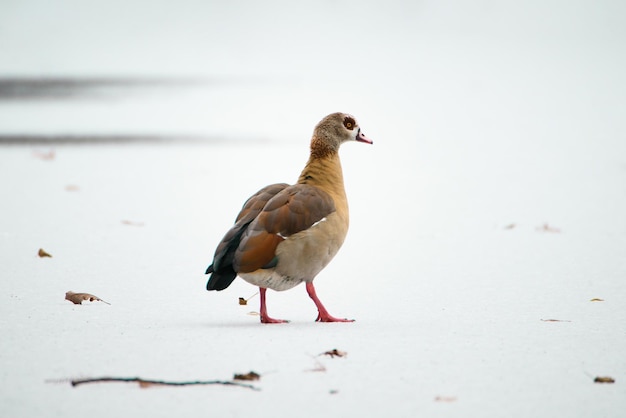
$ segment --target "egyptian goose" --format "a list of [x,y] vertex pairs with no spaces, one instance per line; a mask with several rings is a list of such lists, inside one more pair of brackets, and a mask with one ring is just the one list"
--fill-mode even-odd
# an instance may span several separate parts
[[233,226],[226,234],[216,249],[213,262],[206,270],[206,274],[211,274],[207,284],[207,290],[222,290],[228,287],[238,275],[248,282],[260,288],[260,318],[262,323],[281,323],[289,321],[272,318],[268,315],[266,305],[266,288],[282,292],[305,281],[306,290],[318,309],[317,322],[350,322],[354,320],[336,318],[330,315],[317,296],[313,282],[314,278],[333,258],[341,246],[347,233],[349,222],[348,205],[344,187],[342,170],[338,153],[341,144],[350,141],[356,141],[372,144],[371,140],[364,135],[353,116],[342,113],[334,113],[327,116],[315,127],[310,146],[310,156],[295,185],[275,184],[264,187],[246,201]]

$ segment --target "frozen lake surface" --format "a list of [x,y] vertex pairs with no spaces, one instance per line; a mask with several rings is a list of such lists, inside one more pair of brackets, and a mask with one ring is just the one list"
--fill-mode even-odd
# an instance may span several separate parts
[[[311,2],[294,9],[287,3],[236,2],[221,6],[190,1],[172,6],[142,2],[109,2],[91,5],[65,0],[50,10],[42,3],[31,0],[0,5],[2,34],[0,70],[0,257],[3,266],[0,283],[0,415],[9,417],[64,416],[81,411],[93,416],[217,414],[221,416],[349,416],[620,417],[626,409],[626,132],[625,35],[621,2],[512,3],[414,2]],[[303,287],[267,296],[271,315],[293,321],[282,325],[260,325],[256,289],[238,278],[225,292],[205,292],[205,270],[217,245],[246,198],[267,183],[295,181],[306,159],[311,130],[324,115],[336,111],[352,112],[375,145],[347,144],[341,152],[351,213],[351,230],[339,255],[315,280],[319,295],[333,315],[357,319],[349,324],[315,324],[316,312]],[[69,379],[111,376],[177,381],[224,380],[252,370],[262,375],[252,389],[224,385],[140,388],[136,383],[101,383],[72,387]],[[68,290],[93,293],[109,303],[74,305],[62,298]],[[334,358],[321,354],[335,348],[348,355]],[[597,376],[610,376],[616,383],[593,383]],[[52,258],[37,257],[39,247],[52,254]],[[251,298],[247,306],[238,305],[238,297]]]

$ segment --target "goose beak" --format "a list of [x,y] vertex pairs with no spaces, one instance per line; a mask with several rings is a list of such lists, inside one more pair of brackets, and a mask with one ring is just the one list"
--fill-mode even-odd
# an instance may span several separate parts
[[373,141],[364,135],[360,129],[360,127],[358,133],[356,137],[356,141],[363,142],[369,144],[373,144]]

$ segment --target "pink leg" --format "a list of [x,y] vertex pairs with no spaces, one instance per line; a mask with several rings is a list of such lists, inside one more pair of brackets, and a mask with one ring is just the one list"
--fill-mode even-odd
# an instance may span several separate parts
[[306,282],[306,289],[310,297],[314,302],[318,310],[318,316],[316,321],[321,322],[354,322],[354,320],[337,318],[330,315],[317,296],[315,288],[312,282]]
[[285,323],[290,321],[280,319],[276,319],[269,317],[267,313],[266,300],[266,288],[260,287],[260,315],[261,323]]

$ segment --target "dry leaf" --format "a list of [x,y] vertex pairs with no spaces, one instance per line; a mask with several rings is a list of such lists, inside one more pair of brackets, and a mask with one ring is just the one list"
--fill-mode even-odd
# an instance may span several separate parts
[[136,222],[128,220],[122,220],[121,223],[125,225],[131,226],[135,226],[139,227],[144,226],[144,223],[140,222]]
[[253,371],[251,371],[246,374],[235,374],[233,378],[235,380],[240,380],[251,381],[258,380],[260,379],[260,375]]
[[72,192],[77,191],[79,190],[79,186],[75,185],[67,185],[65,188],[66,191]]
[[456,397],[452,396],[436,396],[434,400],[437,402],[454,402],[458,399]]
[[599,376],[594,379],[595,384],[596,383],[615,383],[615,379],[611,377],[607,376],[602,376],[604,377]]
[[517,224],[513,223],[511,224],[510,224],[504,227],[504,229],[510,230],[515,228],[517,226],[515,225]]
[[71,291],[67,291],[65,295],[65,299],[75,304],[82,304],[82,301],[99,301],[109,305],[111,304],[101,299],[94,295],[87,293],[75,293]]
[[55,157],[55,150],[51,150],[47,152],[35,151],[33,152],[33,156],[42,160],[53,160]]
[[251,296],[250,297],[246,299],[242,297],[239,297],[238,300],[239,305],[247,305],[247,302],[259,293],[257,292]]
[[541,232],[554,233],[559,233],[562,231],[558,228],[553,227],[546,223],[541,226],[536,228],[537,230]]
[[42,258],[45,257],[52,257],[52,255],[48,253],[44,250],[41,247],[38,251],[38,256]]
[[332,357],[332,358],[337,357],[343,357],[347,356],[347,352],[340,351],[336,349],[334,349],[325,352],[319,355],[326,355]]
[[541,321],[546,322],[572,322],[571,320],[567,320],[553,319],[541,319]]
[[320,362],[316,359],[314,357],[315,366],[314,368],[306,370],[306,371],[313,372],[326,372],[327,370],[325,366]]
[[589,301],[594,302],[600,302],[604,301],[604,299],[598,298],[594,298]]

